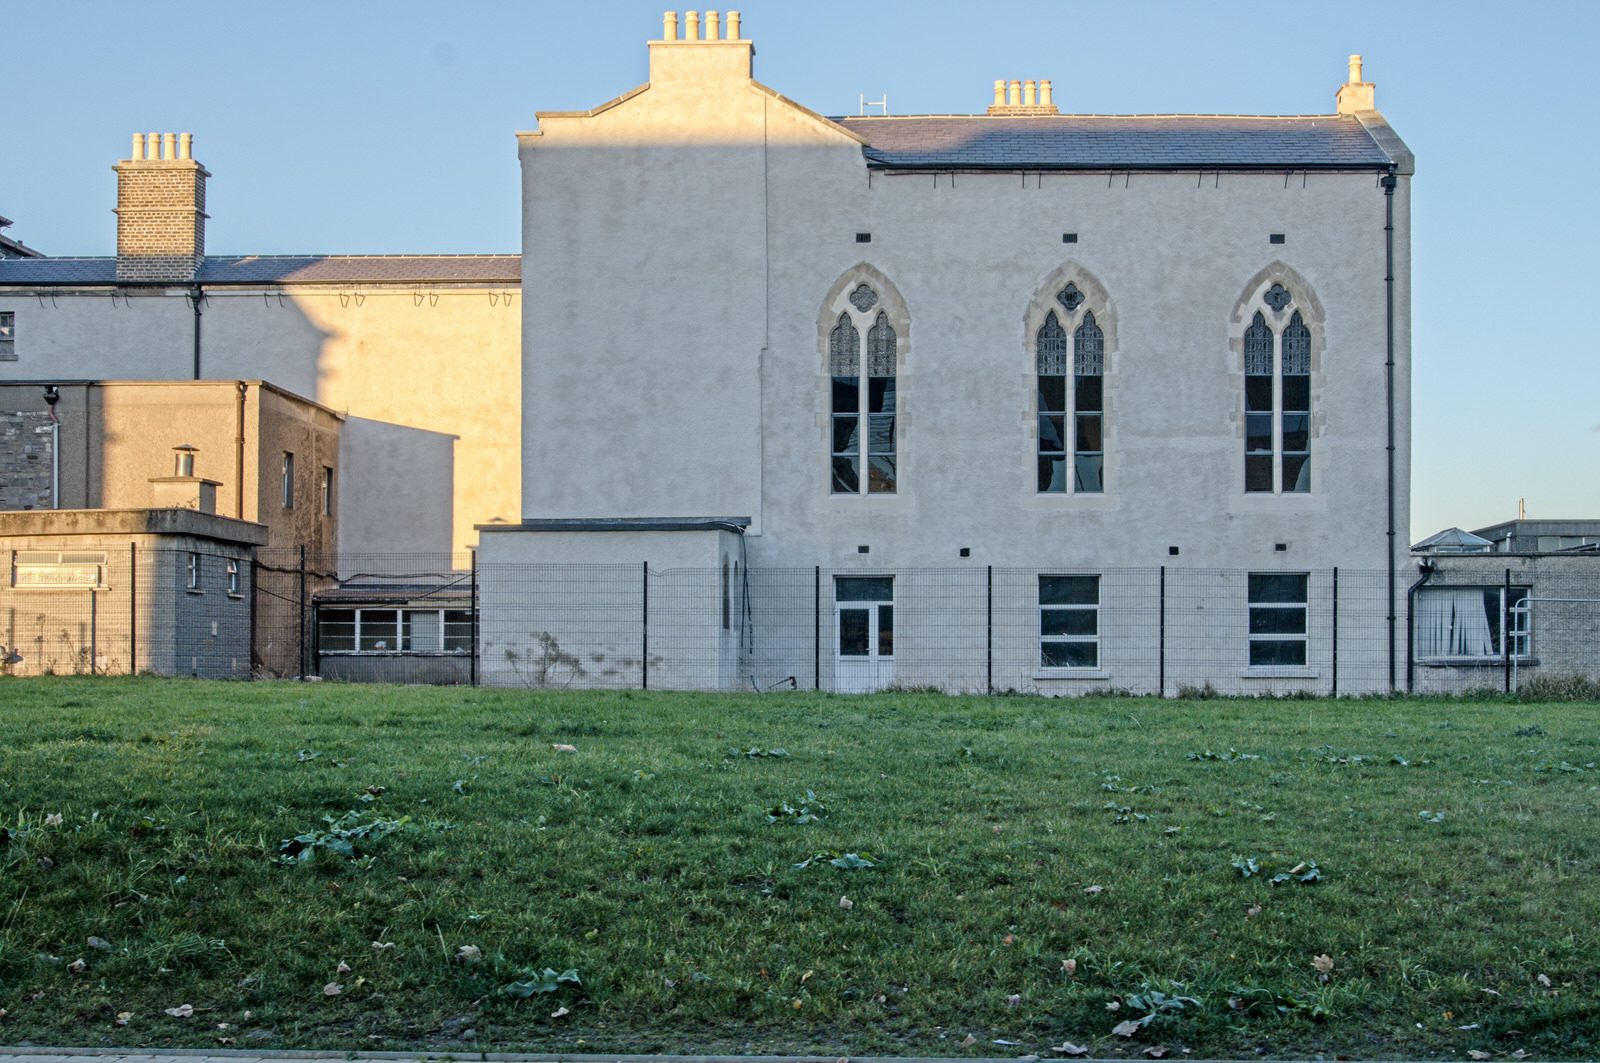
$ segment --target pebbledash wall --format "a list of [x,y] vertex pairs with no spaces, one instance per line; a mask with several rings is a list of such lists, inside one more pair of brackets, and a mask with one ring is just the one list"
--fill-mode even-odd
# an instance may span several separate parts
[[[1315,662],[1332,650],[1326,623],[1303,668],[1248,669],[1249,573],[1308,574],[1310,612],[1327,613],[1331,569],[1380,574],[1381,586],[1340,621],[1382,634],[1355,644],[1366,690],[1403,677],[1404,534],[1409,518],[1410,153],[1379,114],[1354,62],[1335,114],[1298,118],[1057,116],[1030,87],[976,116],[824,119],[751,79],[751,42],[669,19],[662,39],[649,42],[649,83],[588,112],[540,113],[538,131],[519,134],[524,180],[522,526],[483,537],[484,564],[580,561],[567,537],[548,532],[548,520],[686,520],[732,514],[746,519],[747,573],[801,569],[893,577],[893,604],[938,632],[985,625],[969,597],[946,608],[917,588],[917,570],[955,569],[982,583],[990,567],[1034,573],[995,590],[1028,621],[1005,636],[1008,657],[1038,656],[1039,572],[1100,575],[1101,606],[1109,608],[1160,572],[1222,571],[1209,679],[1231,690],[1326,688]],[[1092,313],[1103,340],[1103,491],[1039,491],[1038,339],[1051,313],[1069,335]],[[1259,313],[1278,343],[1292,325],[1308,330],[1310,351],[1309,491],[1246,492],[1245,335]],[[833,490],[833,335],[843,327],[865,359],[880,312],[895,336],[888,362],[897,387],[892,428],[856,448],[894,452],[894,492]],[[1007,668],[1027,688],[1066,693],[1122,683],[1115,669]],[[517,638],[485,600],[485,651],[528,655],[554,620]],[[793,673],[792,662],[757,658],[742,665],[758,686]],[[631,562],[654,561],[656,532],[638,531],[623,551]],[[904,663],[919,653],[916,627],[900,627],[895,652]],[[809,600],[779,629],[814,621]],[[932,663],[914,673],[943,682]]]

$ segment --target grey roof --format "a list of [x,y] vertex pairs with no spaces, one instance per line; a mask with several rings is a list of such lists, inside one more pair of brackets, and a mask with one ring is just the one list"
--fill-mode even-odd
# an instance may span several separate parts
[[748,516],[685,518],[665,517],[561,518],[526,518],[515,524],[481,524],[475,526],[477,530],[489,532],[579,532],[694,531],[725,530],[742,534],[752,521]]
[[890,169],[1165,170],[1384,169],[1393,162],[1357,118],[1333,115],[1285,117],[1162,115],[1134,116],[1067,115],[1063,116],[961,116],[849,117],[831,119],[869,142],[863,151],[870,166]]
[[[330,255],[278,256],[245,255],[241,256],[207,256],[196,279],[203,284],[383,284],[472,283],[520,285],[520,255]],[[11,259],[0,260],[0,285],[108,285],[116,283],[115,257]]]
[[1490,540],[1456,527],[1452,527],[1434,534],[1411,547],[1412,552],[1476,553],[1487,552],[1493,550],[1493,544]]

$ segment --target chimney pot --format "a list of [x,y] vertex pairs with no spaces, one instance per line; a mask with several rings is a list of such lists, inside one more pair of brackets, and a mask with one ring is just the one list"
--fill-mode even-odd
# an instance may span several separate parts
[[1024,106],[1032,107],[1036,105],[1036,82],[1030,79],[1024,82],[1023,89],[1023,100]]
[[174,475],[180,477],[194,477],[195,455],[199,450],[188,444],[181,444],[173,448],[175,452],[175,468]]
[[736,40],[740,39],[741,20],[740,12],[736,11],[728,11],[727,18],[726,39],[731,40]]
[[176,134],[172,132],[163,134],[161,150],[161,158],[164,160],[173,160],[176,156]]
[[144,158],[145,144],[145,139],[143,133],[133,133],[130,160],[140,160]]
[[180,134],[179,139],[179,146],[178,157],[183,160],[188,160],[192,158],[192,133],[186,132]]
[[685,39],[691,41],[698,41],[700,37],[699,11],[686,11]]
[[1017,80],[1011,80],[1008,84],[1008,106],[1020,106],[1021,98],[1021,83]]
[[1052,82],[1049,80],[1042,80],[1039,85],[1039,102],[1041,106],[1048,107],[1053,107],[1053,95]]
[[663,39],[667,41],[676,41],[678,37],[678,17],[676,11],[666,11],[663,16]]
[[994,94],[993,107],[1001,107],[1005,105],[1005,80],[996,80],[994,83]]
[[143,157],[146,160],[156,160],[159,156],[160,133],[152,131],[147,134],[146,139],[146,151]]
[[1362,59],[1361,55],[1358,54],[1349,56],[1349,70],[1348,81],[1352,84],[1357,84],[1362,83],[1363,79],[1362,70]]
[[713,10],[707,10],[705,14],[705,40],[719,40],[720,32],[719,12]]

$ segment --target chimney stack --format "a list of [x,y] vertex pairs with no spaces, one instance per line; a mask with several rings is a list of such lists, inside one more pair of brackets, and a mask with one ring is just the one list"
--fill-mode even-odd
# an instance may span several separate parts
[[1361,112],[1375,110],[1375,84],[1362,80],[1362,56],[1353,54],[1349,57],[1348,82],[1340,86],[1336,96],[1336,113],[1340,115],[1351,115]]
[[990,116],[1059,116],[1059,111],[1054,102],[1052,82],[1048,80],[995,80],[994,85],[994,103],[987,108],[986,114]]
[[208,172],[192,158],[192,133],[133,133],[131,157],[113,166],[117,176],[117,281],[155,281],[188,282],[194,279],[204,259],[205,191]]

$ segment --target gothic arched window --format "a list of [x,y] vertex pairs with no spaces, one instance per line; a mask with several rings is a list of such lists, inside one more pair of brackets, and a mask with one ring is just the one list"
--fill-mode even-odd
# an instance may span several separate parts
[[[1101,493],[1104,489],[1104,382],[1105,336],[1092,309],[1084,308],[1077,326],[1069,333],[1054,308],[1049,311],[1036,334],[1037,421],[1037,490],[1042,493]],[[1076,283],[1068,283],[1053,297],[1071,319],[1088,300]]]
[[[1305,493],[1310,491],[1310,413],[1311,333],[1298,308],[1276,334],[1263,311],[1257,310],[1243,335],[1245,391],[1245,491],[1251,493]],[[1276,318],[1293,302],[1293,293],[1275,282],[1262,298]]]
[[[849,307],[841,310],[828,338],[828,356],[831,381],[831,489],[834,494],[895,493],[897,486],[896,380],[899,338],[887,311],[878,307],[880,294],[866,282],[855,285],[848,295]],[[864,350],[857,322],[868,325]],[[867,475],[862,476],[863,458]]]

